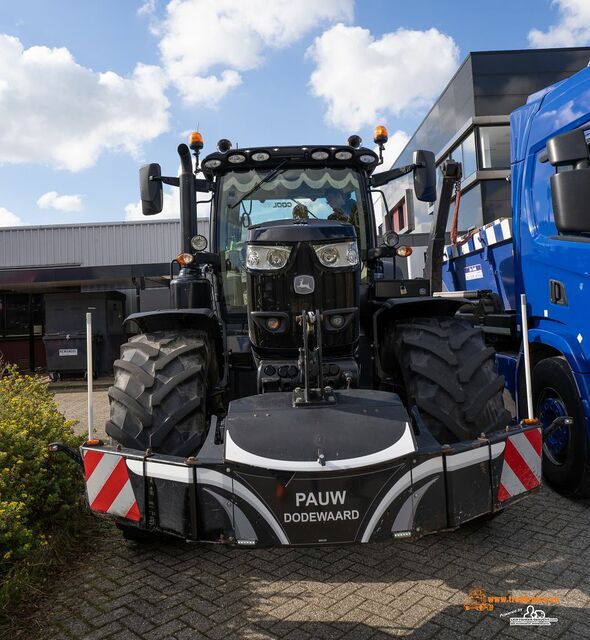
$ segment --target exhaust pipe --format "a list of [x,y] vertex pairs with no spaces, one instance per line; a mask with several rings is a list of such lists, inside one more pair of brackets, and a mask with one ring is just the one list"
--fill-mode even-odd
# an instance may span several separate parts
[[197,221],[196,198],[195,179],[193,173],[193,167],[189,147],[185,144],[178,145],[178,152],[181,164],[181,172],[179,177],[180,199],[181,243],[181,252],[191,253],[191,238],[197,234]]

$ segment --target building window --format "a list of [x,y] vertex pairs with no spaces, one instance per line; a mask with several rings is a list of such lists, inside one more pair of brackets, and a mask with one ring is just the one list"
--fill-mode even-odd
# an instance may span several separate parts
[[508,169],[510,166],[510,128],[507,124],[506,126],[492,126],[480,127],[479,131],[481,162],[481,169]]
[[[460,235],[472,229],[481,227],[483,223],[481,182],[462,194],[459,208],[458,231]],[[447,231],[451,230],[454,206],[453,200],[447,224]]]
[[498,219],[511,217],[511,191],[510,184],[505,180],[486,180],[481,183],[482,191],[483,215],[483,225]]
[[[462,164],[462,176],[464,181],[467,178],[477,170],[477,158],[475,133],[472,131],[469,135],[446,156],[446,159],[452,159]],[[437,188],[439,181],[440,171],[437,170]]]
[[385,227],[387,231],[394,231],[399,234],[408,233],[415,229],[413,206],[413,194],[412,190],[407,189],[404,196],[395,204],[385,217]]
[[477,165],[476,144],[474,131],[461,143],[463,179],[467,178],[477,170]]
[[[7,294],[5,295],[0,295],[0,310],[1,314],[0,325],[0,337],[25,337],[29,336],[29,294],[19,294],[13,295]],[[43,333],[42,310],[42,295],[31,295],[33,330],[33,334],[38,337]]]

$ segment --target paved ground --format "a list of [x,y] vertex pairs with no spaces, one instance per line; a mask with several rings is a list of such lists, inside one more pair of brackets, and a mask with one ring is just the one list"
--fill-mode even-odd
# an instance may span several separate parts
[[[545,489],[490,522],[467,525],[459,530],[414,541],[341,548],[250,550],[195,546],[182,543],[158,543],[139,546],[126,543],[110,527],[97,544],[96,553],[84,558],[61,579],[40,628],[31,632],[34,639],[193,640],[203,638],[288,639],[387,638],[401,636],[416,638],[450,638],[531,637],[590,638],[590,505],[569,501]],[[465,611],[462,605],[470,589],[481,587],[490,595],[537,595],[560,598],[559,605],[544,608],[546,615],[559,618],[553,625],[531,629],[510,625],[506,614],[522,605],[500,604],[491,612]],[[60,397],[61,406],[69,413],[69,399]]]
[[[77,420],[78,424],[73,428],[78,434],[87,434],[88,415],[87,412],[87,391],[74,390],[55,393],[55,398],[59,409],[69,419]],[[104,389],[93,393],[94,431],[100,437],[106,437],[104,427],[109,415],[108,395]]]

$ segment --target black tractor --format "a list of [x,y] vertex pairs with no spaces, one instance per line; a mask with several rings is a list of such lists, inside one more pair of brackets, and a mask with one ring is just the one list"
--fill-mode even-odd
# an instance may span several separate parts
[[[106,433],[125,446],[183,456],[196,455],[208,431],[211,416],[226,417],[231,400],[273,392],[291,392],[294,406],[338,402],[336,391],[362,388],[392,391],[401,397],[408,411],[416,405],[430,431],[441,444],[470,439],[504,426],[510,421],[502,402],[503,379],[495,372],[493,350],[486,348],[481,335],[467,322],[453,317],[461,302],[431,297],[429,279],[404,279],[397,263],[410,253],[393,232],[386,235],[384,244],[377,235],[371,190],[411,171],[418,200],[436,200],[433,153],[416,151],[411,167],[374,174],[380,158],[354,136],[347,146],[315,146],[233,149],[227,140],[219,141],[218,152],[208,155],[199,166],[200,135],[194,134],[191,144],[196,161],[193,165],[187,145],[178,146],[183,171],[178,179],[162,177],[157,163],[141,169],[141,198],[145,216],[162,211],[162,183],[180,185],[182,237],[178,276],[171,280],[171,310],[131,315],[127,324],[140,332],[123,346],[121,359],[115,362],[115,386],[110,390],[111,414]],[[196,191],[212,195],[210,242],[197,231]]]
[[[508,438],[541,438],[537,425],[513,425],[502,401],[503,380],[495,370],[493,349],[486,348],[480,331],[454,314],[466,301],[430,295],[439,274],[445,230],[435,230],[425,278],[404,279],[403,262],[411,252],[391,230],[382,239],[377,235],[372,193],[390,181],[412,173],[414,194],[421,201],[437,200],[434,157],[429,151],[415,151],[412,165],[375,174],[388,133],[378,126],[375,138],[379,153],[362,146],[359,136],[351,136],[347,145],[235,148],[226,140],[200,162],[203,139],[198,132],[178,148],[182,168],[179,177],[164,177],[156,163],[139,170],[143,214],[158,214],[163,208],[163,184],[180,187],[181,244],[171,279],[171,309],[132,314],[125,323],[130,337],[116,363],[106,430],[113,444],[90,441],[82,448],[90,508],[113,516],[128,537],[155,531],[171,533],[185,539],[246,545],[344,543],[423,535],[496,511],[539,485],[540,455],[528,456],[530,481],[517,487],[503,462]],[[210,203],[210,240],[197,232],[197,199]],[[447,166],[438,190],[447,207],[454,173]]]

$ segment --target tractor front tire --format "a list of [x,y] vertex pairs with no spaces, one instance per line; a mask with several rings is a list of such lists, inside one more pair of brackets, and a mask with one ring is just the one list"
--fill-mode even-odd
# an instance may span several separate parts
[[208,424],[206,409],[207,385],[207,367],[209,352],[206,336],[197,332],[182,334],[162,331],[153,333],[136,335],[121,347],[121,358],[114,363],[114,385],[109,388],[110,418],[106,425],[106,433],[123,446],[144,451],[149,448],[155,452],[176,456],[188,456],[197,453],[205,438]]
[[395,375],[402,378],[406,407],[417,406],[427,427],[440,444],[445,444],[474,439],[481,435],[503,429],[511,422],[511,416],[504,406],[503,399],[504,379],[496,372],[494,348],[486,347],[481,330],[475,328],[466,320],[450,317],[424,317],[404,320],[396,323],[388,333],[383,355],[395,361]]

